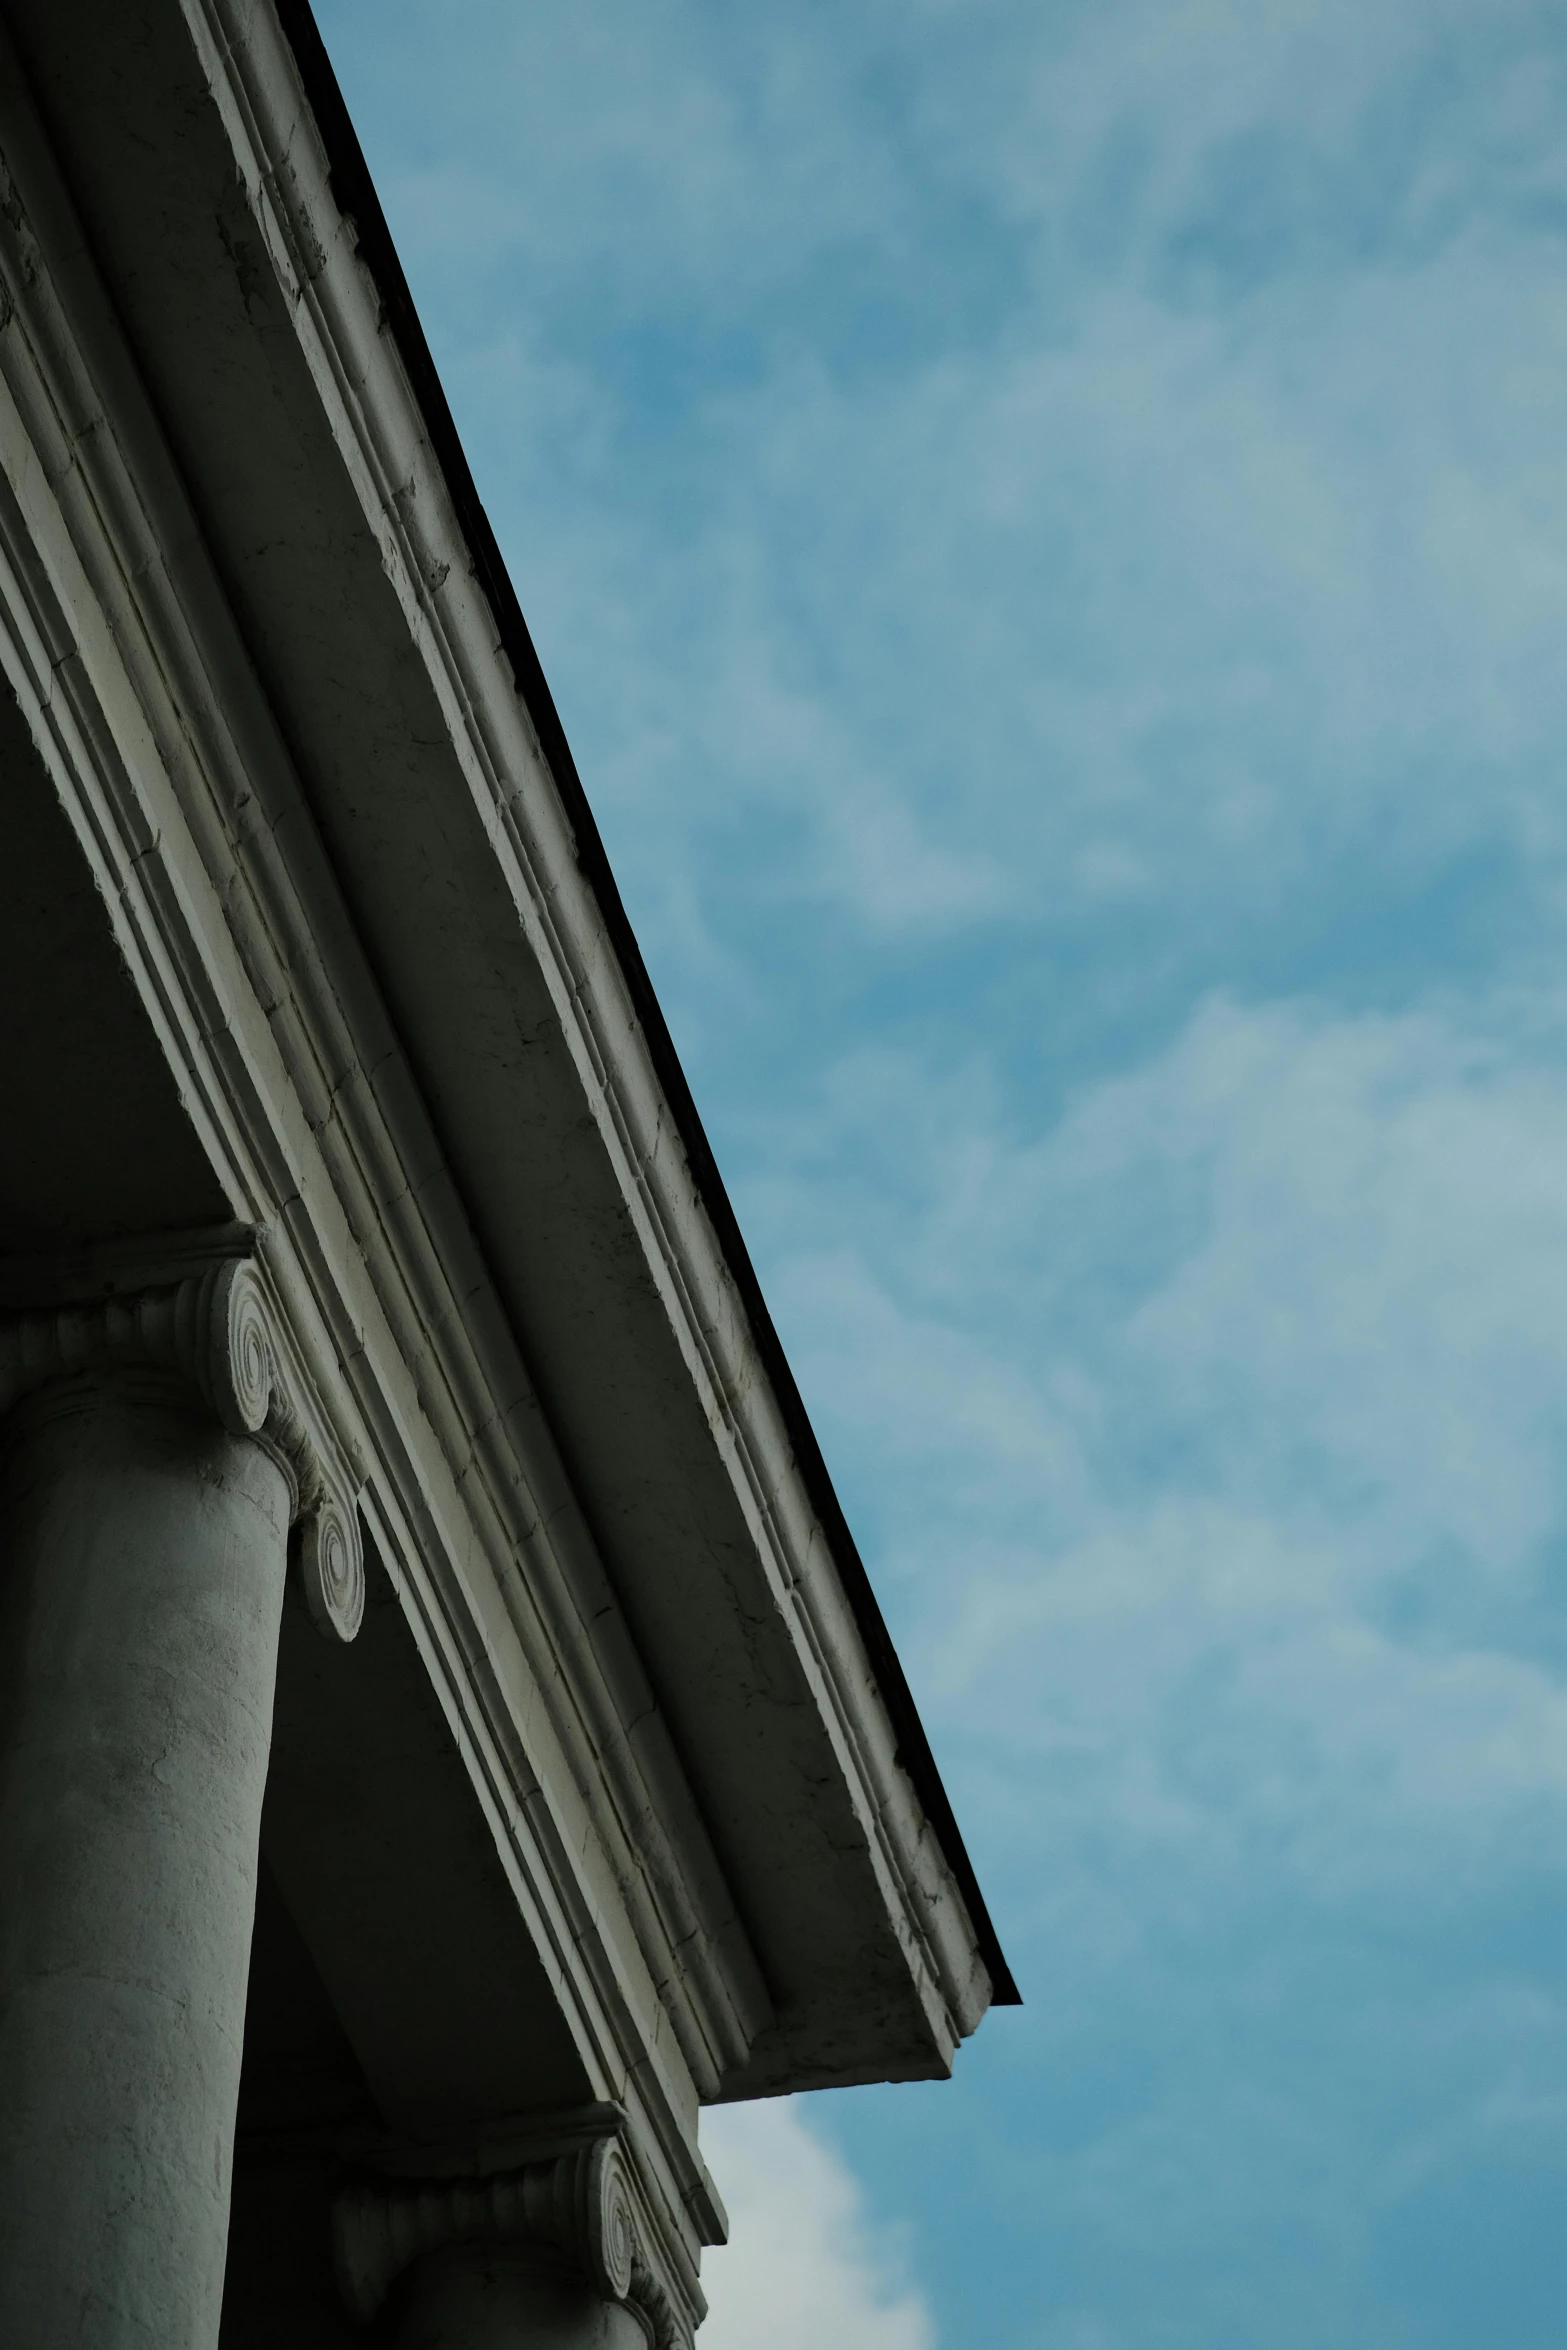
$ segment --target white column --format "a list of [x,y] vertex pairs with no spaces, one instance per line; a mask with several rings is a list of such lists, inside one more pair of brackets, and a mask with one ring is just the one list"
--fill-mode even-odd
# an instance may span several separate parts
[[526,2250],[467,2243],[424,2256],[406,2281],[407,2300],[395,2337],[396,2350],[649,2350],[654,2332],[634,2308],[606,2298],[566,2264]]
[[284,1471],[256,1441],[226,1432],[188,1384],[168,1371],[124,1369],[55,1380],[24,1399],[5,1422],[0,1492],[0,2344],[34,2350],[211,2350],[218,2338],[260,1812],[267,1764],[291,1494]]

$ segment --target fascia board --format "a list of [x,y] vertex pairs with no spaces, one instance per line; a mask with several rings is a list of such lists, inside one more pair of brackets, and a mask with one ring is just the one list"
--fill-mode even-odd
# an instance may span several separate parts
[[[367,178],[308,12],[234,0],[181,0],[311,374],[452,734],[479,822],[512,892],[687,1368],[745,1513],[772,1604],[788,1624],[860,1818],[889,1919],[903,1946],[934,2044],[950,2051],[994,1999],[1017,1999],[898,1662],[770,1321],[618,898],[536,661],[470,481]],[[351,179],[353,218],[339,197]]]

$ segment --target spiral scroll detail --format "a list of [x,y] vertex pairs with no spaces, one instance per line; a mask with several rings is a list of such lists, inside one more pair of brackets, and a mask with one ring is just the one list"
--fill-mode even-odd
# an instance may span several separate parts
[[215,1270],[210,1305],[211,1352],[209,1374],[212,1402],[223,1425],[234,1435],[254,1435],[265,1426],[276,1381],[276,1368],[264,1297],[254,1267],[246,1260],[232,1260]]
[[346,1513],[330,1498],[323,1500],[304,1520],[299,1531],[299,1566],[306,1605],[318,1631],[338,1640],[351,1643],[359,1630],[366,1598],[362,1542],[356,1513]]

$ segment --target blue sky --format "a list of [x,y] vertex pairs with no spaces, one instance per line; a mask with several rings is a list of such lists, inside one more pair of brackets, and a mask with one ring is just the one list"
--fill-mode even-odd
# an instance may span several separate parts
[[1567,2255],[1567,18],[1532,0],[774,0],[321,0],[321,21],[659,990],[797,1371],[904,1655],[1028,2005],[988,2020],[948,2086],[847,2093],[716,2119],[711,2155],[736,2215],[735,2248],[711,2261],[712,2350],[1560,2350]]

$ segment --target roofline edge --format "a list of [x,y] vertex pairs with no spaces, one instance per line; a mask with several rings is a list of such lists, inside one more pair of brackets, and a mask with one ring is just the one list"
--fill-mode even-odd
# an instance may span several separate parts
[[356,222],[360,255],[371,274],[474,564],[474,570],[574,835],[577,862],[598,905],[695,1184],[740,1298],[813,1508],[821,1524],[894,1733],[897,1760],[913,1785],[968,1912],[995,2006],[1022,2005],[904,1672],[784,1351],[620,894],[557,708],[468,461],[343,94],[308,0],[273,0],[327,155],[329,175],[343,212]]

